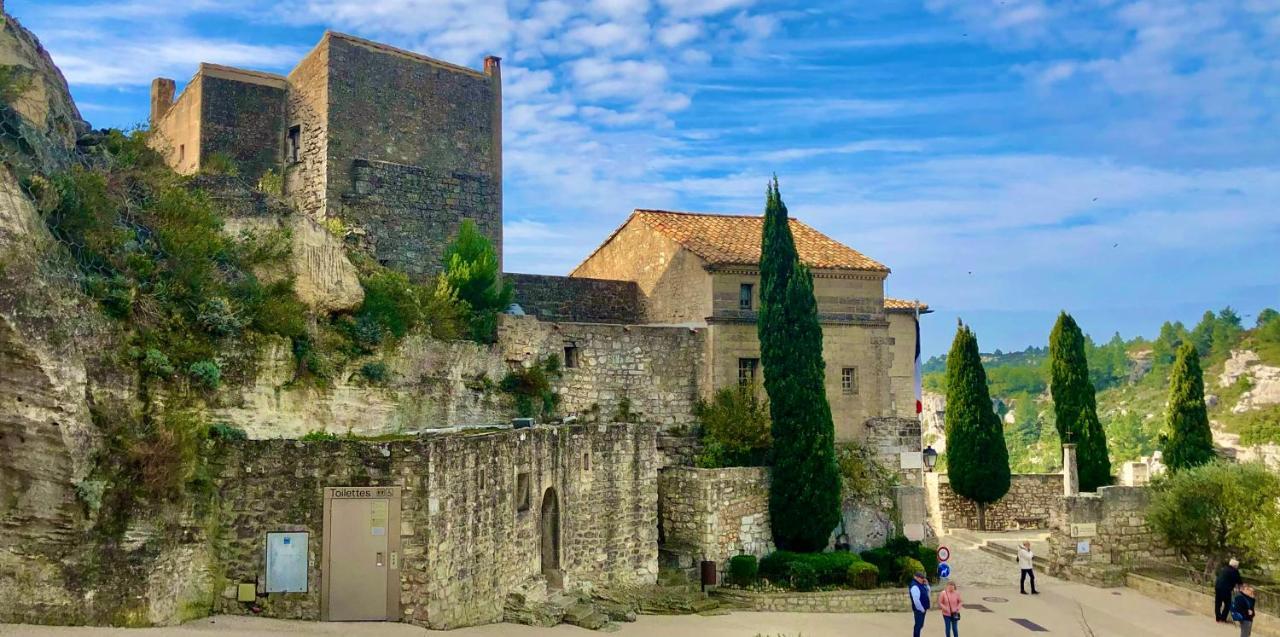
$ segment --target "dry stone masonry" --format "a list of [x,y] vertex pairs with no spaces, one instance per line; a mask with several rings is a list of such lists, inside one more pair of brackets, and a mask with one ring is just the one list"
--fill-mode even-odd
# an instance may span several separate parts
[[1096,493],[1086,493],[1062,498],[1049,539],[1051,558],[1050,572],[1055,575],[1095,584],[1116,585],[1122,584],[1125,570],[1134,566],[1173,557],[1175,553],[1163,545],[1147,525],[1145,517],[1151,491],[1146,487],[1109,486],[1100,488]]
[[[986,530],[999,531],[1049,528],[1063,490],[1063,474],[1013,474],[1008,493],[997,502],[987,505],[985,512]],[[942,533],[952,529],[979,529],[976,503],[955,493],[951,488],[946,474],[927,474],[926,488],[932,522],[937,532]]]
[[701,560],[715,561],[721,571],[727,568],[728,559],[735,555],[748,554],[762,557],[774,550],[768,509],[769,476],[767,468],[753,467],[706,469],[687,467],[667,467],[659,473],[659,512],[663,545],[663,558],[667,565],[692,575]]

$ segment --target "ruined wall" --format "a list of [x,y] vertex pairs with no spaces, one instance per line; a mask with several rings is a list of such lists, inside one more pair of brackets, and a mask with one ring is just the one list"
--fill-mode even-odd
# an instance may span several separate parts
[[498,345],[506,362],[527,364],[541,357],[553,355],[563,359],[567,345],[577,348],[578,367],[563,366],[561,377],[552,380],[553,389],[561,396],[559,414],[588,417],[592,412],[605,419],[614,417],[625,400],[629,402],[629,409],[639,421],[668,425],[691,423],[693,406],[703,390],[704,350],[705,329],[674,327],[539,322],[535,317],[503,316],[500,321]]
[[628,281],[559,276],[505,273],[504,278],[514,284],[514,301],[526,314],[547,321],[635,324],[645,322],[643,304],[638,285],[632,281]]
[[[997,502],[987,505],[985,512],[986,530],[1049,529],[1063,491],[1063,474],[1012,474],[1009,492]],[[951,529],[979,529],[976,503],[955,493],[951,488],[946,474],[930,473],[925,480],[931,518],[939,534]]]
[[632,219],[619,230],[615,239],[604,244],[572,272],[570,276],[633,281],[639,286],[645,305],[645,321],[651,323],[703,323],[711,313],[712,302],[711,279],[704,260],[641,221]]
[[163,156],[170,167],[179,174],[193,174],[199,170],[200,150],[200,135],[204,77],[198,72],[185,87],[182,92],[159,120],[151,123],[152,134],[147,143]]
[[1108,486],[1099,488],[1097,492],[1058,498],[1049,539],[1050,553],[1050,574],[1091,584],[1122,585],[1125,571],[1154,560],[1171,558],[1176,554],[1166,547],[1146,524],[1146,510],[1152,494],[1149,487]]
[[663,559],[671,566],[688,572],[696,568],[701,560],[715,560],[723,574],[731,557],[742,553],[762,557],[774,550],[769,515],[769,476],[767,467],[747,467],[708,469],[689,467],[666,467],[658,473],[658,512],[661,529]]
[[[264,572],[265,533],[273,531],[309,531],[309,592],[261,595],[257,602],[266,617],[320,619],[323,489],[327,486],[401,486],[401,608],[405,622],[441,629],[501,621],[507,594],[546,586],[540,572],[541,503],[548,494],[560,497],[561,558],[565,588],[653,583],[657,572],[657,470],[653,428],[634,425],[595,425],[509,430],[485,434],[435,436],[395,442],[332,442],[254,441],[232,444],[217,485],[221,498],[222,534],[215,555],[229,590],[216,602],[219,613],[248,614],[248,605],[235,602],[231,585],[253,581]],[[527,472],[533,501],[526,511],[517,510],[517,475]]]
[[238,175],[248,183],[255,183],[267,170],[279,169],[285,135],[286,99],[287,86],[284,78],[255,72],[203,64],[200,72],[203,77],[200,107],[200,161],[205,163],[211,155],[222,155],[232,160],[238,168]]
[[285,191],[299,211],[323,223],[329,214],[327,202],[328,141],[329,57],[329,38],[324,38],[299,63],[288,75],[289,89],[287,95],[286,129],[297,126],[299,130],[299,144],[298,161],[294,162],[287,158],[284,170]]
[[330,215],[337,214],[349,225],[364,230],[365,247],[383,264],[413,274],[430,274],[441,270],[442,252],[464,218],[471,218],[502,255],[500,139],[495,133],[498,93],[496,77],[348,36],[328,33],[328,168],[326,190]]

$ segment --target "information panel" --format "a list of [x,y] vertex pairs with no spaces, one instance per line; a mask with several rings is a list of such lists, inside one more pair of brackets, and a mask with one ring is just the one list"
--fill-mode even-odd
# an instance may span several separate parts
[[267,593],[278,592],[308,592],[308,532],[273,532],[267,534],[266,575],[265,589]]

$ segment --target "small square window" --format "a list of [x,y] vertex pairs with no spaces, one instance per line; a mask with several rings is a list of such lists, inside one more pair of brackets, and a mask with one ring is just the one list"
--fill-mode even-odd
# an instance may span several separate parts
[[841,380],[841,386],[843,394],[856,394],[858,390],[856,367],[847,367],[842,369]]
[[740,386],[753,386],[756,382],[759,358],[740,358],[738,362],[738,379]]
[[579,351],[575,344],[566,344],[564,348],[564,368],[575,368],[579,367]]
[[287,137],[286,152],[286,158],[289,163],[295,163],[299,161],[300,151],[300,125],[296,125],[289,128]]
[[517,512],[524,512],[529,510],[531,505],[531,492],[530,477],[528,473],[520,473],[517,475],[516,498]]
[[751,310],[753,306],[753,284],[745,283],[740,284],[739,308],[742,310]]

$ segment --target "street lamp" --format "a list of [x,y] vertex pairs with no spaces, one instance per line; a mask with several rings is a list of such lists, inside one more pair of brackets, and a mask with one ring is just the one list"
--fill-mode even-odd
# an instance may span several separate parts
[[931,472],[935,465],[939,453],[929,445],[922,451],[924,467],[926,472]]

